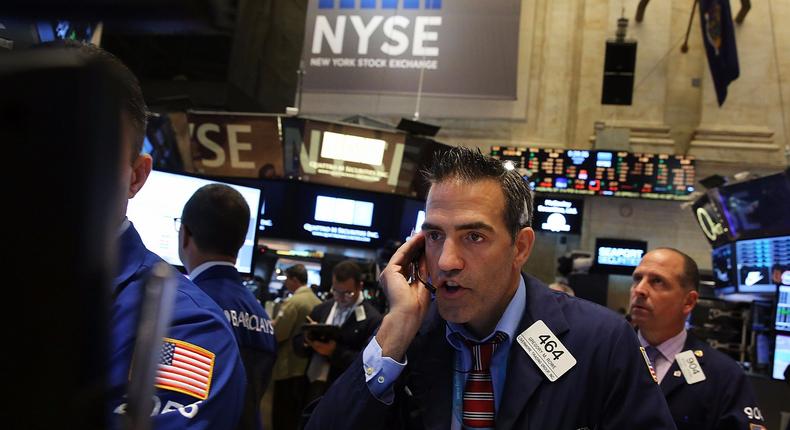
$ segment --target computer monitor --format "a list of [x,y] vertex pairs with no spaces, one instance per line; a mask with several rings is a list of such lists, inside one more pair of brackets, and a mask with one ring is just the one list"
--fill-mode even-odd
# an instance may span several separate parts
[[722,212],[727,221],[730,235],[737,240],[764,237],[782,236],[790,234],[790,219],[787,215],[790,211],[790,179],[784,172],[752,180],[728,185],[717,188],[715,193]]
[[282,257],[277,259],[273,276],[272,276],[268,286],[269,292],[276,296],[282,296],[286,293],[283,289],[286,278],[285,270],[297,264],[302,264],[305,268],[307,272],[307,285],[321,285],[321,262],[314,260],[285,258]]
[[787,367],[790,363],[790,333],[778,333],[775,338],[775,345],[773,359],[773,365],[772,376],[774,379],[785,380],[784,374]]
[[783,275],[790,270],[790,236],[777,237],[736,241],[736,251],[738,293],[773,293],[777,290],[777,286],[783,284],[783,278],[790,278],[790,273]]
[[351,247],[376,248],[381,247],[398,235],[401,220],[398,218],[401,208],[398,196],[367,192],[358,190],[307,183],[295,183],[293,197],[298,199],[298,203],[292,203],[292,212],[287,221],[289,234],[288,239],[297,241],[335,244]]
[[776,308],[774,313],[775,317],[774,326],[776,330],[781,330],[790,332],[790,285],[780,285],[778,289],[776,304]]
[[582,219],[584,200],[580,199],[548,197],[544,196],[536,196],[534,200],[534,219],[532,224],[534,229],[541,232],[565,234],[572,234],[576,235],[581,234]]
[[401,223],[399,236],[397,239],[400,241],[405,241],[412,233],[421,231],[422,225],[425,219],[426,214],[425,207],[425,202],[421,200],[411,199],[406,199],[404,198],[402,202],[403,204],[403,209],[401,213]]
[[647,251],[647,242],[645,241],[620,239],[596,238],[595,257],[592,271],[600,273],[631,275]]
[[250,207],[250,218],[247,236],[236,261],[236,268],[241,273],[249,275],[252,271],[261,193],[260,189],[212,180],[189,175],[164,172],[153,170],[148,178],[146,184],[134,198],[130,199],[127,209],[127,216],[139,233],[146,247],[174,266],[182,266],[178,253],[178,234],[174,220],[180,217],[185,203],[200,187],[214,183],[220,183],[228,185],[240,192]]
[[735,245],[730,243],[713,248],[711,253],[712,263],[712,272],[715,284],[714,287],[717,293],[722,294],[726,294],[735,293],[737,289],[737,281]]

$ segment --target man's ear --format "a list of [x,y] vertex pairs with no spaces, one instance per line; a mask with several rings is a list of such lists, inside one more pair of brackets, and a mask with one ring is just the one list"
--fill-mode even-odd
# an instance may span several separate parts
[[132,164],[132,170],[130,183],[127,198],[133,198],[138,193],[145,183],[152,169],[152,159],[150,155],[146,154],[140,154]]
[[522,266],[526,263],[531,253],[534,244],[535,238],[534,230],[530,227],[523,227],[518,233],[515,239],[516,255],[515,254],[514,264],[520,272]]
[[188,229],[188,227],[182,224],[179,233],[179,239],[180,245],[182,249],[186,249],[192,239],[191,238],[191,234]]
[[686,295],[683,306],[683,311],[685,315],[688,315],[693,309],[696,305],[699,295],[699,293],[695,290],[690,290]]

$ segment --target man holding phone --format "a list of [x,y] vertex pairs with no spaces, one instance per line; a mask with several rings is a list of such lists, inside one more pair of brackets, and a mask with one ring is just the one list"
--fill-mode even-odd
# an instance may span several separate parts
[[[426,205],[426,218],[421,230],[395,253],[379,278],[391,306],[380,328],[363,353],[332,386],[314,411],[306,428],[462,429],[467,428],[539,429],[671,429],[675,426],[632,328],[618,315],[595,304],[552,291],[539,281],[520,272],[531,251],[535,235],[530,225],[533,205],[531,191],[517,172],[506,170],[501,162],[472,149],[455,147],[437,156],[427,176],[431,184]],[[412,261],[424,249],[417,275],[409,282]],[[429,293],[426,280],[435,286],[435,294]]]

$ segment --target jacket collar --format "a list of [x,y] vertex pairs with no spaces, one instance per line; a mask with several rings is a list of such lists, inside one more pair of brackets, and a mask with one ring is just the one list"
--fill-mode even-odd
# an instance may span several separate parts
[[121,235],[119,239],[118,270],[113,282],[114,289],[113,294],[117,295],[122,288],[143,265],[148,251],[145,247],[140,236],[132,224],[130,224]]
[[242,283],[242,278],[235,267],[226,265],[214,265],[200,272],[196,277],[191,280],[196,283],[204,280],[220,278],[225,279],[232,279],[238,283]]
[[[515,340],[509,354],[506,380],[503,394],[503,398],[509,400],[501,402],[500,410],[497,414],[496,429],[507,429],[514,428],[516,422],[524,412],[526,405],[545,378],[530,358]],[[525,280],[527,297],[525,310],[516,332],[516,337],[538,320],[542,320],[553,333],[559,338],[570,329],[554,293],[538,280],[526,274],[522,274]]]

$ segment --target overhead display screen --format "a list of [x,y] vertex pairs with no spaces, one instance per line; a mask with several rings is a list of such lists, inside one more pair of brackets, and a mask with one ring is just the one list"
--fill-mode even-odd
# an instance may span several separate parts
[[299,161],[298,174],[302,181],[388,193],[403,192],[399,178],[405,150],[405,134],[378,130],[363,127],[310,120],[306,120],[304,126],[304,140],[299,149],[298,157]]
[[595,253],[595,259],[593,268],[595,272],[612,274],[631,275],[633,271],[639,264],[642,258],[647,251],[647,242],[638,240],[613,239],[603,238],[596,238]]
[[350,246],[376,248],[397,236],[401,219],[397,217],[402,211],[403,206],[402,199],[398,196],[313,184],[293,182],[288,183],[264,182],[262,211],[260,228],[262,237],[284,239],[297,241],[342,244]]
[[653,154],[609,151],[506,147],[492,146],[490,155],[509,163],[527,178],[534,190],[544,192],[672,200],[687,200],[690,193],[694,192],[695,174],[694,157],[663,154]]
[[714,190],[712,199],[718,200],[731,236],[738,240],[743,239],[785,235],[790,234],[790,217],[786,216],[790,211],[790,177],[784,173],[779,173],[744,182],[725,185]]
[[552,233],[577,234],[581,234],[582,217],[584,200],[578,199],[563,199],[551,197],[535,196],[535,200],[534,219],[532,224],[534,229],[541,231]]

